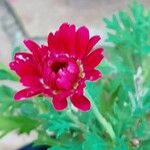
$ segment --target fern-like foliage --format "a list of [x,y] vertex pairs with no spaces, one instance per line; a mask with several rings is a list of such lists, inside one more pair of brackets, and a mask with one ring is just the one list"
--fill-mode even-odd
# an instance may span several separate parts
[[136,2],[134,2],[129,8],[128,12],[122,11],[121,11],[117,14],[112,16],[112,19],[110,20],[106,18],[104,20],[105,23],[107,28],[111,30],[111,32],[108,32],[108,37],[107,41],[113,43],[115,47],[115,49],[114,53],[123,57],[122,61],[126,64],[136,68],[140,65],[141,65],[143,57],[149,53],[150,51],[150,11],[146,9],[145,10],[143,5]]
[[[112,94],[113,97],[108,97],[107,102],[103,100],[101,102],[102,111],[103,110],[114,125],[115,132],[118,137],[118,144],[116,143],[117,147],[122,147],[118,145],[121,142],[123,146],[122,149],[131,149],[146,150],[150,149],[150,133],[148,132],[150,123],[148,120],[150,109],[149,93],[150,91],[149,84],[150,86],[150,69],[148,64],[149,60],[150,48],[150,10],[144,8],[144,6],[134,1],[127,11],[120,11],[110,19],[105,18],[104,21],[108,30],[108,35],[107,42],[112,43],[112,47],[106,47],[106,53],[109,54],[105,64],[109,65],[110,69],[115,70],[114,72],[110,73],[107,70],[108,79],[106,79],[105,84],[107,83],[107,89],[104,90],[104,93],[108,91],[112,88],[112,85],[117,85],[113,88],[117,89]],[[114,100],[113,101],[112,108],[108,110],[114,112],[109,114],[108,111],[104,106],[110,101]],[[108,82],[109,78],[109,84]]]

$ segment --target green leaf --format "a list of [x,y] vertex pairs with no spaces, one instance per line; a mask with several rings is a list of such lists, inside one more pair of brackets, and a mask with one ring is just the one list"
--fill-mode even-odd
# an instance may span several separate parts
[[47,149],[50,150],[83,150],[82,147],[82,145],[78,144],[74,145],[73,143],[71,146],[64,147],[56,146],[52,146],[54,147]]
[[85,136],[85,140],[82,146],[82,150],[107,150],[108,149],[106,144],[104,140],[100,137],[97,135],[90,133]]
[[0,131],[1,131],[6,134],[7,133],[13,130],[17,130],[21,133],[28,133],[32,130],[37,128],[39,125],[39,121],[29,118],[21,116],[4,116],[0,115]]
[[149,150],[150,148],[150,138],[146,140],[145,140],[140,143],[140,147],[137,148],[137,150]]
[[57,139],[59,137],[68,131],[69,131],[70,127],[70,126],[69,122],[68,122],[64,120],[60,119],[61,120],[53,120],[50,124],[49,129],[48,127],[48,131],[54,131],[56,134]]
[[124,29],[128,28],[126,29],[132,29],[130,28],[134,25],[133,24],[132,20],[126,12],[120,11],[119,13],[119,17],[124,27]]
[[100,80],[96,82],[91,83],[93,82],[87,82],[86,85],[86,89],[90,94],[93,99],[98,102],[100,101],[101,92],[103,91],[101,91],[102,87],[101,80]]
[[112,29],[108,32],[108,37],[107,42],[111,42],[115,46],[113,54],[121,56],[123,61],[122,64],[125,66],[129,66],[133,68],[133,69],[137,69],[137,67],[142,65],[142,59],[146,56],[149,51],[150,40],[150,10],[145,10],[148,12],[146,13],[143,5],[136,2],[134,2],[129,10],[130,11],[121,11],[115,15],[113,15],[112,19],[104,19],[105,24],[108,29]]
[[2,64],[0,64],[0,80],[9,80],[18,81],[18,77],[10,70],[4,65]]
[[[13,89],[10,88],[4,85],[1,85],[0,88],[0,99],[1,99],[5,98],[3,99],[8,98],[12,98],[14,94],[14,93]],[[5,100],[4,99],[4,101],[5,101]]]
[[16,108],[11,106],[13,106],[13,99],[12,98],[14,94],[14,91],[10,88],[6,86],[0,86],[0,114],[6,114],[10,112],[11,112],[10,114],[12,114],[12,112],[10,111],[13,109],[14,109]]
[[38,139],[34,142],[34,145],[42,145],[55,146],[59,146],[57,147],[61,146],[61,147],[65,145],[58,140],[52,137],[48,136],[46,132],[43,130],[42,129],[39,133]]
[[68,149],[57,146],[55,146],[51,148],[48,148],[48,150],[66,150]]
[[125,140],[126,139],[120,138],[119,137],[116,141],[116,144],[114,148],[112,149],[115,150],[129,150],[129,149]]
[[26,116],[31,116],[36,117],[38,113],[38,109],[34,107],[35,106],[31,103],[23,103],[22,105],[21,103],[20,109],[21,113],[25,115]]

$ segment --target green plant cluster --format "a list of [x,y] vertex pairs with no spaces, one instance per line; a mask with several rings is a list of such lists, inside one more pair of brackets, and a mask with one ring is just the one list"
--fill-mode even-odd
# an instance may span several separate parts
[[[0,125],[1,137],[13,130],[16,130],[20,133],[28,133],[33,130],[37,131],[38,135],[38,139],[34,141],[35,145],[48,145],[50,150],[150,150],[150,70],[149,62],[150,58],[150,11],[141,4],[135,2],[130,6],[128,11],[121,11],[115,15],[113,15],[111,19],[104,19],[108,32],[107,44],[105,48],[105,58],[102,65],[99,67],[102,71],[103,75],[103,79],[94,83],[87,83],[86,91],[88,92],[102,115],[112,127],[115,137],[111,138],[105,128],[105,127],[100,124],[92,111],[85,113],[77,111],[73,109],[68,109],[62,112],[57,112],[53,109],[49,99],[41,96],[28,100],[16,102],[12,99],[15,92],[12,88],[2,85],[0,87]],[[14,82],[18,81],[18,78],[4,66],[1,63],[0,68],[0,80],[10,80]]]

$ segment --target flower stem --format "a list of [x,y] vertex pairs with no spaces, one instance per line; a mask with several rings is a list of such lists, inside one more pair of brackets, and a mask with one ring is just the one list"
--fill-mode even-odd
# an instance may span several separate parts
[[113,129],[111,125],[103,116],[98,109],[96,105],[97,104],[95,104],[93,99],[87,91],[85,91],[86,95],[91,101],[91,108],[96,118],[100,124],[101,125],[105,128],[106,131],[109,135],[112,140],[116,139],[115,138],[115,134]]

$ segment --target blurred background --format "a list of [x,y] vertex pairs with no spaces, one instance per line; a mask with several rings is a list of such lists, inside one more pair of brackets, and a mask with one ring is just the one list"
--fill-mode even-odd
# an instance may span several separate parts
[[[48,33],[57,29],[62,22],[66,22],[75,24],[78,26],[85,25],[89,27],[91,34],[97,34],[101,35],[102,39],[102,45],[104,44],[104,40],[106,37],[106,33],[104,25],[102,19],[105,17],[109,17],[113,14],[119,10],[126,8],[131,1],[132,0],[0,0],[0,61],[7,65],[11,59],[11,54],[13,49],[17,46],[22,45],[22,40],[26,38],[31,38],[40,42],[45,42],[46,37]],[[24,135],[18,136],[16,132],[13,132],[6,136],[0,140],[0,150],[15,150],[28,143],[32,142],[37,136],[34,132],[29,135]],[[150,6],[150,0],[138,0],[148,7]]]

